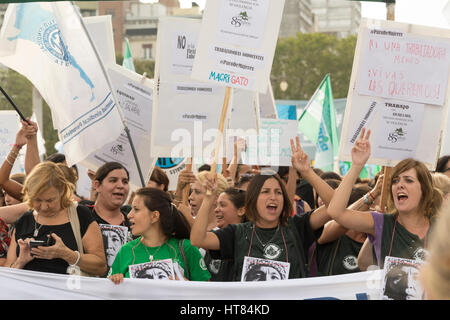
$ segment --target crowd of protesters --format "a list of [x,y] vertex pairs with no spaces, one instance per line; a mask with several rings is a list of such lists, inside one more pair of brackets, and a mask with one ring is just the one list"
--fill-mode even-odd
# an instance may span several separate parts
[[[155,167],[146,187],[130,192],[130,177],[127,168],[116,162],[109,162],[89,174],[92,182],[90,197],[84,198],[76,193],[78,176],[76,166],[69,168],[63,154],[55,154],[40,162],[36,139],[37,125],[28,119],[17,133],[15,142],[0,169],[0,266],[59,274],[76,273],[87,276],[107,277],[118,285],[129,277],[199,281],[254,281],[336,275],[368,270],[370,266],[382,269],[387,256],[424,261],[421,278],[429,298],[450,298],[449,287],[450,266],[444,262],[450,260],[450,156],[441,156],[434,171],[430,171],[422,162],[412,159],[403,159],[387,174],[380,172],[372,179],[359,179],[360,172],[370,157],[370,131],[363,130],[352,150],[352,164],[346,176],[330,171],[326,172],[311,166],[312,161],[301,147],[299,139],[291,140],[292,166],[277,169],[240,164],[236,142],[234,156],[230,163],[222,165],[221,173],[211,173],[207,164],[195,172],[189,167],[179,173],[176,190],[168,191],[169,179],[162,169]],[[24,145],[27,145],[25,156],[25,173],[12,175],[11,170]],[[173,261],[174,272],[168,275],[162,261]],[[146,270],[140,267],[146,264],[154,268]],[[383,184],[387,201],[383,202]]]

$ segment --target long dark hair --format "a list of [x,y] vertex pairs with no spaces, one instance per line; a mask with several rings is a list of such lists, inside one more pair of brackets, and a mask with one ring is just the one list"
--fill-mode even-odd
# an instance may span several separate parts
[[246,195],[245,208],[245,213],[247,217],[250,221],[256,222],[257,217],[259,217],[259,213],[257,211],[257,201],[264,183],[269,179],[272,178],[278,181],[279,184],[282,191],[284,201],[283,208],[282,212],[279,218],[279,220],[282,225],[286,225],[288,218],[293,212],[293,208],[284,184],[278,175],[278,174],[269,175],[265,174],[260,174],[253,177],[247,189]]
[[144,204],[149,211],[159,211],[161,227],[164,234],[168,237],[174,237],[179,239],[190,238],[190,227],[188,222],[184,216],[178,210],[172,202],[168,194],[160,189],[147,187],[136,190],[136,196],[142,197]]

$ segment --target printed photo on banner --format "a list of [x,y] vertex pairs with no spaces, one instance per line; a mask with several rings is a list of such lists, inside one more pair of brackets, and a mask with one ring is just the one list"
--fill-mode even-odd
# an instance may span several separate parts
[[252,281],[264,281],[283,280],[287,280],[289,276],[290,263],[265,259],[256,258],[247,256],[244,259],[241,281],[243,282]]
[[422,262],[417,260],[406,259],[387,256],[385,259],[382,292],[382,300],[422,300],[424,292],[419,279],[419,271]]
[[130,278],[144,279],[161,280],[168,280],[175,279],[174,267],[172,259],[164,259],[166,260],[161,260],[132,265],[129,266],[129,270]]
[[118,252],[121,247],[127,242],[128,236],[128,228],[123,226],[112,225],[106,224],[99,224],[102,235],[103,241],[106,257],[108,268],[111,267]]

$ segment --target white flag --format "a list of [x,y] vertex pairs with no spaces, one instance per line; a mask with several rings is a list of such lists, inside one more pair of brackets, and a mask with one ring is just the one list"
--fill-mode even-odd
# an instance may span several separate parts
[[72,4],[68,2],[9,4],[0,33],[0,62],[27,77],[39,91],[51,109],[54,127],[58,130],[68,164],[76,164],[107,143],[115,140],[123,130],[123,126],[105,77],[97,58]]

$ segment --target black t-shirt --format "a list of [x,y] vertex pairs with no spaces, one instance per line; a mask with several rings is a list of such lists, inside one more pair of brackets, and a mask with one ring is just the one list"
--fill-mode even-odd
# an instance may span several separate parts
[[[72,229],[70,222],[60,225],[41,225],[35,221],[32,210],[31,210],[24,213],[15,223],[15,238],[16,242],[20,239],[33,238],[35,227],[39,228],[38,234],[35,240],[46,240],[48,234],[53,233],[60,237],[67,247],[72,250],[79,250]],[[37,271],[64,274],[66,274],[68,263],[64,260],[59,258],[50,260],[36,258],[25,265],[23,269]],[[81,237],[83,237],[89,226],[94,220],[88,208],[78,205],[77,208],[77,212],[79,220]],[[19,256],[21,246],[17,245],[16,255]]]
[[[131,207],[127,205],[128,206],[122,206],[120,210],[121,212],[124,217],[124,219],[120,225],[123,226],[130,228],[131,224],[127,216],[131,208]],[[95,221],[99,224],[112,224],[107,221],[101,218],[98,214],[95,209],[95,207],[92,203],[92,205],[86,205],[87,208],[89,208]]]
[[319,238],[323,230],[323,227],[315,231],[311,229],[309,221],[312,211],[300,216],[293,216],[288,219],[288,225],[280,228],[272,228],[268,229],[256,228],[253,232],[253,222],[249,222],[240,224],[231,224],[224,228],[213,231],[219,239],[220,243],[220,259],[233,259],[235,263],[233,281],[240,281],[244,258],[247,256],[265,259],[287,262],[291,263],[289,275],[290,279],[295,278],[306,277],[307,264],[306,266],[308,249],[314,241]]
[[346,235],[342,235],[338,240],[329,243],[316,245],[318,276],[322,276],[344,274],[356,272],[360,271],[357,264],[357,258],[363,243],[355,241]]

